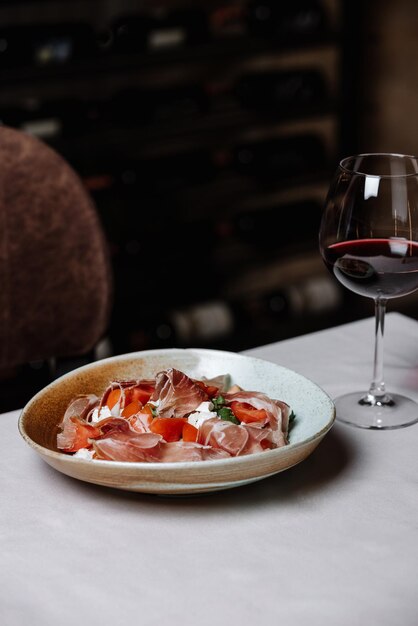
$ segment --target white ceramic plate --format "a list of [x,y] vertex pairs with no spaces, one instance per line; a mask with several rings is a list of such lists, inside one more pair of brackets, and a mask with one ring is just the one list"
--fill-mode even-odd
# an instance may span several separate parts
[[[292,467],[309,456],[333,425],[335,418],[335,407],[330,397],[315,383],[294,371],[267,361],[230,352],[204,349],[162,349],[120,355],[92,363],[72,371],[53,382],[32,398],[24,408],[19,419],[19,431],[26,442],[50,465],[66,475],[88,482],[115,488],[138,492],[169,495],[203,493],[235,487],[263,479]],[[250,455],[210,461],[171,463],[132,463],[81,459],[59,452],[56,447],[56,433],[66,407],[73,397],[82,393],[102,393],[111,380],[153,377],[159,371],[172,366],[195,378],[214,376],[229,373],[232,381],[247,390],[264,392],[273,398],[283,400],[289,404],[297,416],[290,433],[290,442],[287,446]]]

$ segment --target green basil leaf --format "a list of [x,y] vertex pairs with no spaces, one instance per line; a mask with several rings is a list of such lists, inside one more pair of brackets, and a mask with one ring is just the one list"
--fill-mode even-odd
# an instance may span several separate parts
[[225,402],[225,401],[224,397],[220,395],[215,398],[212,399],[212,403],[214,407],[215,410],[217,410],[223,406]]
[[217,410],[217,413],[220,418],[224,420],[229,421],[235,424],[240,424],[239,420],[236,417],[233,413],[231,409],[227,407],[224,407]]

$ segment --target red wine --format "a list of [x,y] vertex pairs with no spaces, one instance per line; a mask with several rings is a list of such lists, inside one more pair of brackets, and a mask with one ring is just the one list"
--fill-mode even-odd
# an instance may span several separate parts
[[418,243],[402,238],[394,238],[386,239],[380,238],[378,239],[364,239],[340,242],[327,247],[323,252],[324,260],[328,268],[343,285],[350,290],[360,295],[372,298],[379,297],[389,299],[409,294],[418,288]]

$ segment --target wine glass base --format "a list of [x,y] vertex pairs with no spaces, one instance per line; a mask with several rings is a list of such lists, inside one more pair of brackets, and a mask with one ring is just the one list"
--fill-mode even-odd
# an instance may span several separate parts
[[402,428],[418,422],[418,403],[407,397],[397,394],[390,394],[391,403],[384,405],[375,404],[375,405],[364,403],[365,392],[353,392],[333,399],[336,409],[336,420],[348,424],[361,428],[378,430]]

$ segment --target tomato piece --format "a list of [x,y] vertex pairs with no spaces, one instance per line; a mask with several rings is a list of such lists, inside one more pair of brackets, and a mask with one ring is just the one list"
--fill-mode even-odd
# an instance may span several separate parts
[[82,448],[90,448],[91,446],[88,440],[92,438],[96,438],[101,434],[100,430],[94,426],[83,421],[76,417],[71,419],[76,428],[73,439],[72,438],[71,446],[65,449],[68,452],[75,452]]
[[130,403],[123,409],[122,414],[123,417],[127,418],[132,416],[139,412],[143,407],[142,403],[138,401],[133,401]]
[[219,392],[219,388],[215,386],[206,386],[208,395],[211,399],[216,396],[217,396]]
[[135,387],[126,389],[125,392],[126,402],[130,403],[134,401],[137,401],[144,405],[148,402],[155,389],[154,386],[146,384],[141,384]]
[[181,439],[184,425],[186,421],[185,418],[154,418],[149,427],[151,432],[162,435],[165,441],[168,442],[178,441]]
[[186,421],[183,426],[182,435],[183,441],[194,442],[198,441],[197,440],[198,434],[198,429],[191,424]]
[[120,399],[121,395],[121,389],[119,388],[114,388],[109,394],[107,399],[106,404],[111,411],[114,406],[115,406]]
[[240,421],[245,423],[258,422],[263,422],[268,420],[268,412],[264,409],[257,409],[248,403],[235,401],[232,401],[229,406],[236,417]]
[[217,395],[219,391],[219,388],[215,386],[211,385],[207,385],[202,381],[195,380],[194,382],[202,389],[207,393],[210,399]]
[[145,414],[153,418],[154,416],[151,405],[147,403],[141,410],[141,414]]

